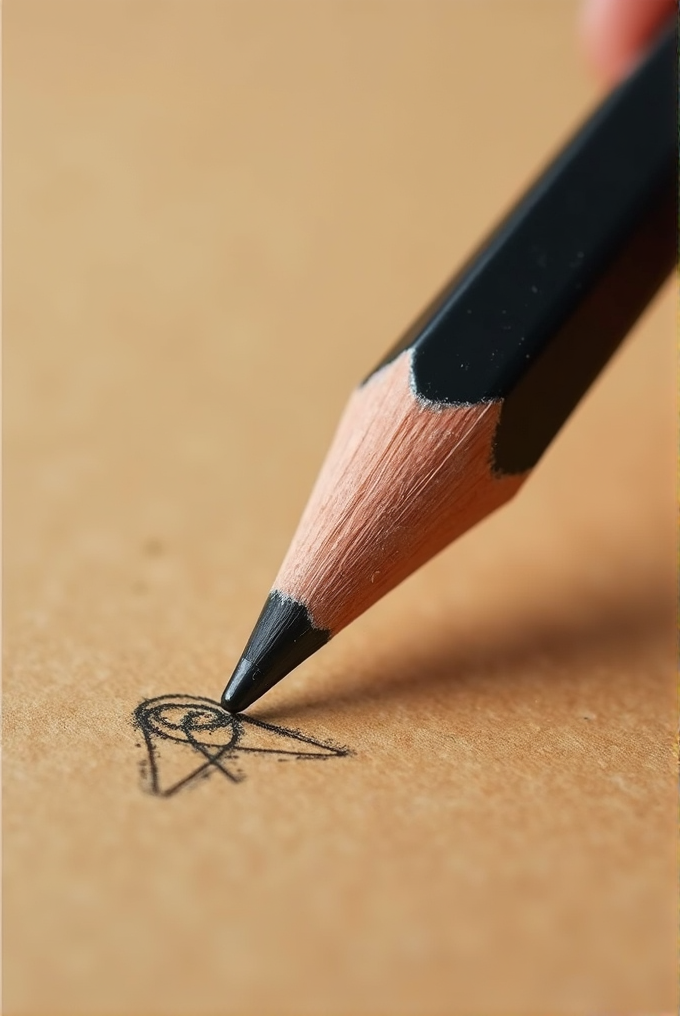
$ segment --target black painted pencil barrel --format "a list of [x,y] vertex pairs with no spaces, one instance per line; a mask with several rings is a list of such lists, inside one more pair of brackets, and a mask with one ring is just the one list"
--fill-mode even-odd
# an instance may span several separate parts
[[640,67],[606,99],[491,236],[413,324],[379,367],[407,347],[413,347],[413,381],[420,396],[435,403],[472,404],[502,398],[504,402],[495,450],[497,471],[514,474],[532,467],[672,269],[677,251],[677,35],[670,30]]

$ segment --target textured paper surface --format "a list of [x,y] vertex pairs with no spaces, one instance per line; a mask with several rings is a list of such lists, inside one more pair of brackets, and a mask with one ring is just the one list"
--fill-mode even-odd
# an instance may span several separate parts
[[240,742],[280,752],[235,751],[218,758],[224,735],[210,732],[216,751],[162,739],[159,767],[167,790],[205,762],[207,775],[165,797],[150,794],[139,770],[148,749],[130,717],[141,701],[164,695],[218,696],[265,599],[346,397],[597,96],[574,50],[574,6],[557,1],[466,3],[20,2],[5,3],[6,605],[4,848],[4,1016],[334,1016],[655,1012],[675,1009],[675,887],[673,695],[673,301],[669,291],[656,304],[513,504],[471,532],[337,638],[251,711],[254,721],[301,731],[327,758],[297,757],[297,743],[252,722]]

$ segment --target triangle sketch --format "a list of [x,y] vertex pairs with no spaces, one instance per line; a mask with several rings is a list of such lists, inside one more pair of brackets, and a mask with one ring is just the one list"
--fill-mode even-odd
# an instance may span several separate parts
[[147,754],[142,770],[144,789],[154,796],[169,797],[218,771],[230,783],[238,783],[246,778],[238,763],[254,755],[277,756],[281,759],[313,759],[349,756],[349,749],[320,741],[298,731],[286,728],[247,716],[229,714],[219,703],[204,697],[171,693],[140,702],[133,715],[133,723],[143,736]]

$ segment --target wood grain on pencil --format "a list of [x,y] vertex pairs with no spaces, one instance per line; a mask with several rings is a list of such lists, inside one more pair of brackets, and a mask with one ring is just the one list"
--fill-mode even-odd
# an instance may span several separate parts
[[501,406],[499,401],[457,406],[431,405],[414,394],[411,384],[411,353],[407,350],[370,377],[351,397],[295,535],[274,584],[274,589],[306,606],[314,626],[335,634],[474,523],[513,495],[527,476],[494,476],[492,464],[493,441]]

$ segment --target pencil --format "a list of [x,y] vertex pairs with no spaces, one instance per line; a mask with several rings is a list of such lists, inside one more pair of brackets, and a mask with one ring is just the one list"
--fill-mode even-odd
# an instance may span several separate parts
[[257,623],[221,700],[232,713],[246,708],[391,589],[474,524],[512,497],[673,267],[677,249],[676,31],[670,29],[638,66],[601,104],[492,234],[420,316],[381,363],[352,394],[296,532]]

